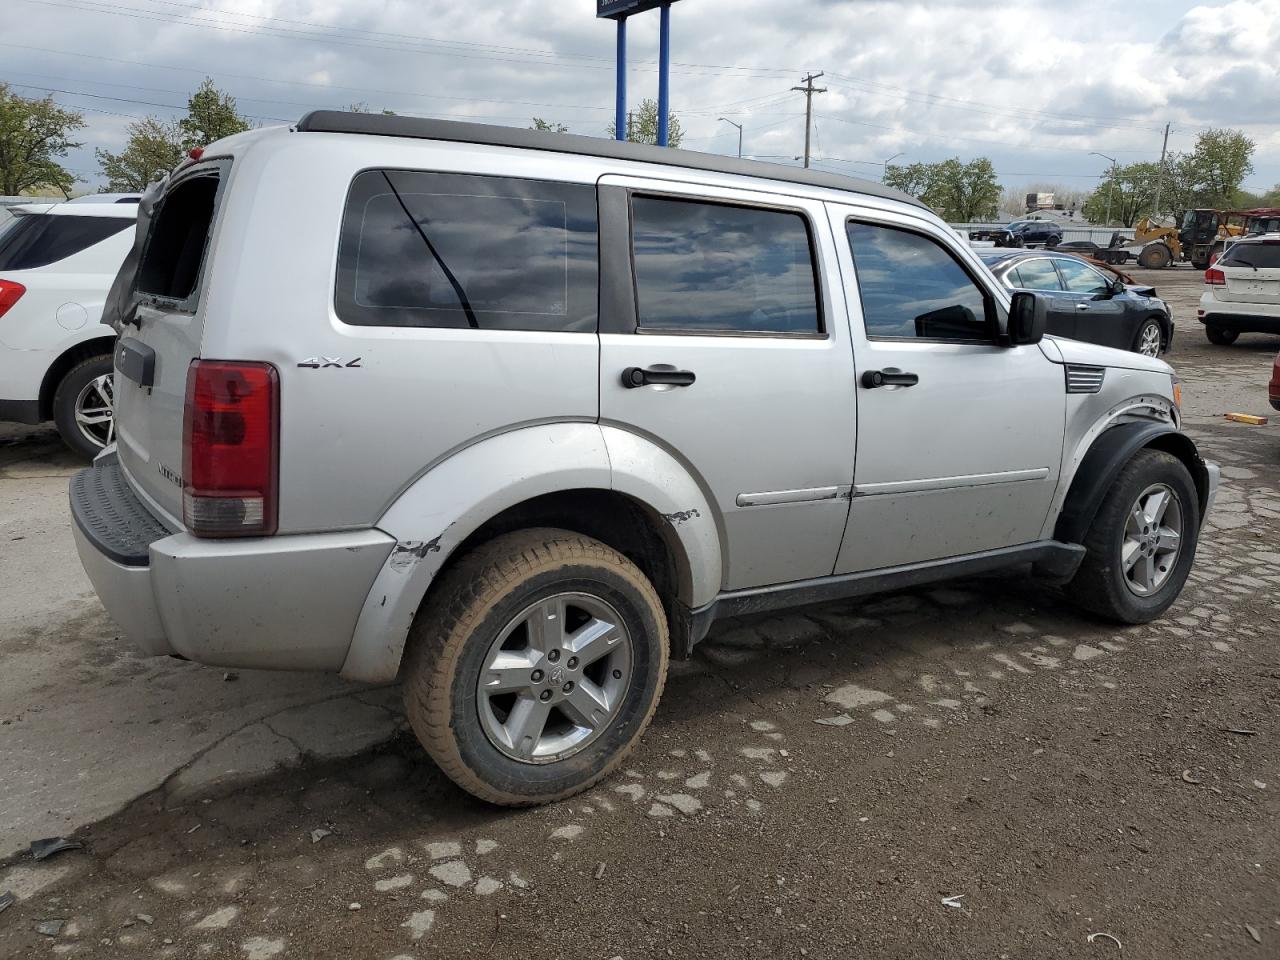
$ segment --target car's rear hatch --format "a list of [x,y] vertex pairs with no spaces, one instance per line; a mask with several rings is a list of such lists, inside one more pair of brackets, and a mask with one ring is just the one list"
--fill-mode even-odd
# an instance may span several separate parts
[[1223,273],[1224,283],[1218,286],[1215,295],[1220,300],[1250,303],[1280,304],[1280,238],[1252,242],[1240,242],[1231,246],[1215,266]]
[[121,326],[116,355],[115,400],[116,430],[120,461],[135,489],[175,525],[182,516],[183,418],[188,368],[200,352],[204,325],[206,290],[218,209],[230,170],[230,161],[212,161],[185,168],[176,175],[157,204],[136,270],[132,297]]

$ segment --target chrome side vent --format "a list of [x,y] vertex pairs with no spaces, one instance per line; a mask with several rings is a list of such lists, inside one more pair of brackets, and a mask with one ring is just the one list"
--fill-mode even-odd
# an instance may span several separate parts
[[1066,389],[1067,394],[1095,394],[1100,392],[1105,376],[1105,368],[1072,364],[1065,365]]

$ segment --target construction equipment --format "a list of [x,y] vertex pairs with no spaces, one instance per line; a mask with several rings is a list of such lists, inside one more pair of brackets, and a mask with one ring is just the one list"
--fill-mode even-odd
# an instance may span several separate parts
[[1138,246],[1137,259],[1140,266],[1153,269],[1164,268],[1176,261],[1189,261],[1195,269],[1204,270],[1219,257],[1229,241],[1246,233],[1248,217],[1255,211],[1222,210],[1201,208],[1188,210],[1183,214],[1180,227],[1161,224],[1146,216],[1138,222],[1130,249]]

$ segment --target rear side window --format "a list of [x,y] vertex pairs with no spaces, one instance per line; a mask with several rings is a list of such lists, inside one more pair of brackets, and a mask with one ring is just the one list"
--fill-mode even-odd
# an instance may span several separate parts
[[354,179],[344,215],[338,259],[335,310],[342,321],[355,325],[587,332],[596,331],[598,256],[595,186],[475,175],[376,170],[362,172]]
[[866,333],[871,338],[991,341],[987,295],[947,250],[931,238],[905,230],[850,221],[847,228],[856,271]]
[[1218,266],[1255,267],[1261,269],[1269,269],[1280,268],[1280,243],[1243,243],[1234,245],[1219,259]]
[[806,219],[796,212],[651,197],[632,197],[633,253],[640,329],[673,331],[816,335],[822,330],[812,246]]
[[182,180],[165,194],[154,216],[137,276],[137,290],[142,293],[181,303],[191,310],[214,218],[220,174],[215,170]]
[[1052,291],[1059,291],[1063,289],[1059,275],[1052,262],[1046,258],[1037,258],[1020,262],[1006,275],[1011,278],[1015,287],[1029,290]]
[[74,255],[110,237],[134,226],[134,221],[111,217],[48,215],[19,215],[0,235],[0,270],[11,271],[43,267]]

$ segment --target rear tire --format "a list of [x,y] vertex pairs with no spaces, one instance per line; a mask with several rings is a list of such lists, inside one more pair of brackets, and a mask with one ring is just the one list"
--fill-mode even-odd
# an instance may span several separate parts
[[1150,269],[1162,269],[1168,266],[1172,261],[1172,253],[1169,248],[1162,243],[1157,242],[1145,246],[1139,253],[1137,259],[1139,266]]
[[[516,807],[547,803],[579,793],[613,772],[640,739],[660,699],[668,668],[668,628],[663,606],[652,585],[631,561],[599,541],[563,530],[537,529],[506,534],[474,550],[449,571],[415,621],[410,633],[405,686],[408,719],[420,742],[444,772],[464,790],[488,802]],[[584,630],[603,630],[616,617],[615,629],[600,634],[608,651],[601,656],[598,644],[587,648]]]
[[[1200,521],[1198,493],[1186,465],[1171,454],[1146,448],[1136,453],[1120,472],[1094,518],[1083,544],[1088,552],[1080,568],[1066,587],[1067,595],[1078,605],[1104,618],[1123,624],[1146,623],[1158,617],[1178,598],[1190,571],[1198,540]],[[1152,498],[1167,494],[1162,511],[1152,507]],[[1176,543],[1176,552],[1169,552],[1170,544]]]
[[113,380],[113,358],[110,354],[91,357],[80,362],[65,374],[55,390],[52,405],[53,420],[63,441],[74,452],[88,459],[95,457],[114,437]]
[[1239,335],[1238,331],[1220,326],[1216,324],[1208,324],[1205,328],[1206,336],[1209,341],[1216,345],[1228,346],[1234,343]]

